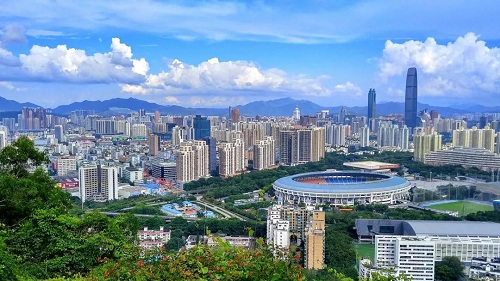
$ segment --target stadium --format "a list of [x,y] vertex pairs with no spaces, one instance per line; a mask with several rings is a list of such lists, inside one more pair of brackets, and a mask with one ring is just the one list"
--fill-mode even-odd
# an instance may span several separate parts
[[282,201],[296,204],[303,203],[307,205],[319,204],[337,206],[352,206],[356,204],[369,204],[373,203],[384,204],[394,204],[398,201],[408,199],[411,187],[410,183],[405,179],[400,177],[383,174],[367,172],[345,171],[328,171],[324,172],[316,172],[299,174],[281,178],[275,181],[273,185],[276,195]]

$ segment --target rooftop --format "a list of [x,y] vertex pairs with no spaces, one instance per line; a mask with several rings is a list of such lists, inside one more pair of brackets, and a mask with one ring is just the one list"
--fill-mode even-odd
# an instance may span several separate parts
[[390,169],[396,169],[400,167],[400,165],[398,164],[387,163],[375,161],[360,161],[356,162],[347,162],[343,163],[344,166],[356,168],[366,170],[371,170]]

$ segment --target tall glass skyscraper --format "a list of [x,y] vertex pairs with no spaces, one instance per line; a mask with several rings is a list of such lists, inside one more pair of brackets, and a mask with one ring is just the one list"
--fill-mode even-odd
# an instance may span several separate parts
[[206,118],[208,117],[202,117],[201,115],[197,115],[193,118],[194,138],[196,140],[201,140],[206,137],[210,137],[210,121]]
[[373,121],[375,117],[376,119],[376,94],[375,89],[370,88],[368,95],[368,122],[370,130],[373,130]]
[[411,128],[415,128],[417,125],[417,71],[415,67],[408,68],[406,84],[405,103],[405,123],[407,127]]

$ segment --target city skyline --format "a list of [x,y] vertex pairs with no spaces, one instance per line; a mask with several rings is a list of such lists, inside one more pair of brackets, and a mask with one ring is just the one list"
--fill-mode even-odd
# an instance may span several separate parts
[[431,104],[450,105],[474,103],[485,105],[497,105],[500,76],[500,37],[494,27],[500,21],[495,14],[499,4],[494,1],[486,1],[479,5],[465,1],[417,3],[390,1],[367,1],[328,3],[315,1],[305,5],[292,3],[239,1],[211,2],[169,2],[150,1],[145,5],[130,1],[118,4],[89,1],[61,4],[40,0],[33,3],[18,1],[0,6],[0,96],[21,102],[31,102],[51,108],[76,101],[134,97],[152,102],[185,106],[226,107],[261,100],[269,100],[286,97],[309,100],[327,106],[365,106],[369,88],[377,89],[378,101],[404,101],[406,68],[417,67],[420,78],[419,101]]

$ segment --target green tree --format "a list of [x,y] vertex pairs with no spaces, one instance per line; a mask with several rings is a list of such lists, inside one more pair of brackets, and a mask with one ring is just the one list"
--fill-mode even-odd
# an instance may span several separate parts
[[464,267],[460,261],[458,257],[453,256],[443,257],[443,259],[441,262],[437,262],[435,268],[435,280],[442,281],[455,281],[459,280],[464,277]]
[[10,145],[0,150],[0,222],[8,226],[12,226],[29,217],[38,209],[43,209],[54,208],[63,213],[67,211],[71,206],[71,202],[69,198],[69,194],[56,186],[56,182],[49,177],[47,173],[37,166],[46,162],[47,158],[45,154],[37,151],[32,141],[26,137],[22,137]]

